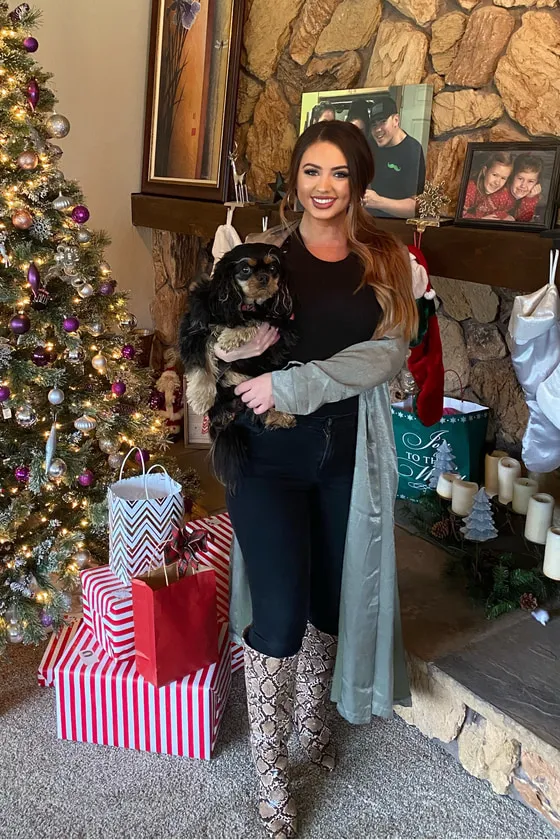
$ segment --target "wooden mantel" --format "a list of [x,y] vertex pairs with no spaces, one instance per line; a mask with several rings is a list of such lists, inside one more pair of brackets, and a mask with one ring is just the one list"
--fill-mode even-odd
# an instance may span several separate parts
[[[526,293],[534,291],[547,282],[550,240],[543,239],[536,233],[470,228],[452,225],[440,227],[428,229],[423,236],[422,247],[433,275],[507,288]],[[226,221],[226,208],[220,203],[154,196],[145,194],[132,194],[132,219],[133,225],[209,238],[213,236],[217,227]],[[279,223],[278,208],[271,205],[253,205],[235,210],[234,225],[242,237],[261,229],[263,216],[269,216],[269,226]],[[414,229],[403,220],[391,219],[377,219],[380,227],[390,230],[407,244],[412,244]]]

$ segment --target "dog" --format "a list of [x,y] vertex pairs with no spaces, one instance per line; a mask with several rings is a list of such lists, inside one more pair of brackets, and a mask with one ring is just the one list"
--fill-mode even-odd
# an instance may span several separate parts
[[[208,414],[212,445],[211,454],[214,473],[227,487],[233,489],[247,460],[249,428],[243,423],[232,423],[240,415],[269,429],[293,427],[296,421],[293,416],[272,409],[258,416],[235,394],[235,387],[246,380],[280,368],[288,360],[290,348],[298,341],[293,321],[292,301],[287,285],[282,251],[275,246],[257,243],[236,246],[218,261],[211,277],[203,276],[190,288],[188,308],[180,324],[179,347],[187,378],[187,403],[197,415]],[[279,340],[258,357],[228,362],[220,361],[214,351],[216,345],[226,352],[236,349],[253,339],[263,321],[279,329]]]

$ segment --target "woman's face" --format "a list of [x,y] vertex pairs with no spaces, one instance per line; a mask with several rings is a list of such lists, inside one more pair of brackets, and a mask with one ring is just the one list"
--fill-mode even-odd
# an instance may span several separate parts
[[484,167],[484,179],[483,183],[486,194],[491,194],[502,188],[506,182],[511,172],[512,167],[501,163],[495,163],[490,167]]
[[331,220],[346,212],[350,202],[350,186],[347,160],[340,149],[331,142],[316,142],[308,148],[302,157],[297,178],[297,196],[306,213],[318,220],[326,221]]
[[512,195],[517,199],[521,199],[527,196],[536,185],[538,183],[539,177],[538,173],[531,171],[521,171],[514,176],[511,187]]

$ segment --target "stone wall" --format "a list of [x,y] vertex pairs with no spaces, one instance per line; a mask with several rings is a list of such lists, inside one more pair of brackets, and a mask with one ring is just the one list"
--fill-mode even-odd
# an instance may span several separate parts
[[468,141],[528,140],[532,137],[558,136],[560,121],[560,17],[559,0],[281,0],[249,0],[244,36],[236,137],[247,164],[249,187],[257,198],[270,199],[276,170],[285,173],[298,132],[301,92],[429,82],[434,86],[432,137],[428,157],[428,177],[445,182],[452,199],[456,201]]

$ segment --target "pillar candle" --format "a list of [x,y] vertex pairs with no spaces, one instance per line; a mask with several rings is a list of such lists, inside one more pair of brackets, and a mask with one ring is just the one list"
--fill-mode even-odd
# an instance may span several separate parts
[[553,527],[548,530],[545,548],[543,571],[546,576],[554,580],[560,581],[560,527]]
[[460,476],[454,473],[442,473],[439,477],[436,491],[439,496],[446,499],[452,499],[452,490],[453,484]]
[[459,516],[467,516],[471,511],[475,494],[478,492],[478,486],[475,482],[471,482],[457,478],[452,485],[452,511]]
[[554,498],[548,494],[540,493],[531,497],[529,501],[524,535],[527,540],[543,545],[546,543],[547,533],[551,525],[552,521],[554,506]]
[[534,495],[538,493],[538,485],[537,481],[527,478],[515,478],[513,486],[513,491],[512,508],[515,513],[526,515],[530,498]]
[[507,452],[499,450],[494,450],[492,453],[485,456],[485,488],[490,498],[498,493],[498,464],[501,458],[507,457]]
[[498,465],[498,495],[500,503],[507,504],[512,501],[513,495],[513,485],[516,478],[520,477],[521,471],[521,463],[515,459],[508,457],[500,459]]

